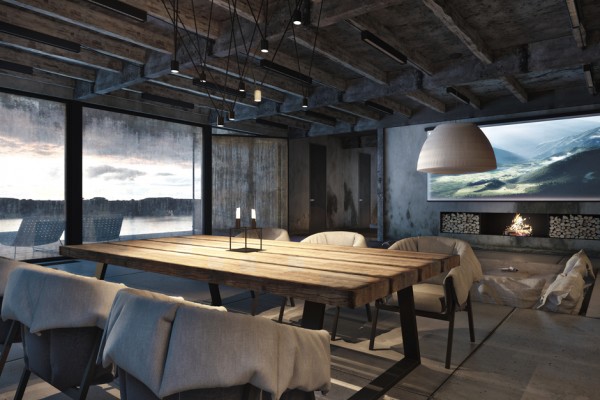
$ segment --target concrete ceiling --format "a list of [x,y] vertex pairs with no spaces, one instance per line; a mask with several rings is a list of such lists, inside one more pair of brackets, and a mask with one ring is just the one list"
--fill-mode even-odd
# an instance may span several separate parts
[[[177,0],[61,0],[3,0],[0,4],[0,87],[215,125],[218,115],[233,109],[237,120],[226,122],[226,128],[246,132],[287,137],[296,137],[363,132],[385,127],[463,119],[482,121],[600,110],[600,15],[600,3],[596,0],[352,0],[337,1],[279,0],[178,0],[178,35],[175,49],[173,22]],[[404,65],[361,40],[361,31],[368,31],[408,58]],[[259,66],[263,58],[312,78],[312,84],[305,84]],[[141,22],[113,10],[127,4],[148,15]],[[291,11],[298,3],[307,23],[299,27],[289,24]],[[221,88],[237,89],[240,79],[245,82],[247,95],[243,98],[224,92]],[[203,69],[214,90],[193,84]],[[266,55],[259,51],[260,37],[266,33],[271,51]],[[169,72],[174,52],[182,67],[179,75]],[[255,104],[252,94],[255,88],[261,88],[263,101]],[[72,50],[55,46],[66,39]],[[309,108],[301,107],[306,95]]]

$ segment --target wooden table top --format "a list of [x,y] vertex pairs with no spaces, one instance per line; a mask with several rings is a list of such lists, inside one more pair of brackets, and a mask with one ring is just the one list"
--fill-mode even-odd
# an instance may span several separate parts
[[[251,252],[229,251],[229,237],[200,235],[61,246],[60,253],[65,256],[164,274],[298,298],[330,305],[349,307],[360,306],[431,277],[458,265],[460,261],[458,256],[349,247],[266,240],[262,242],[262,251]],[[232,249],[244,247],[244,238],[232,238]],[[259,248],[259,240],[248,238],[248,247]]]

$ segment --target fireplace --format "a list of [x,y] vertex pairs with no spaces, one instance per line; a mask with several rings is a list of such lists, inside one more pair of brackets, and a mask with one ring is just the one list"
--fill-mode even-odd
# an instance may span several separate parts
[[596,215],[563,214],[538,214],[516,213],[478,213],[456,212],[441,212],[440,217],[440,232],[445,233],[475,234],[482,235],[493,235],[574,239],[600,240],[600,216]]

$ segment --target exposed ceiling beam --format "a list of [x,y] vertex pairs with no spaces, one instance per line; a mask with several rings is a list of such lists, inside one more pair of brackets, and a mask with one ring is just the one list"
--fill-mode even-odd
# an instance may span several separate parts
[[90,51],[84,48],[79,53],[75,53],[45,44],[3,33],[0,33],[0,46],[2,46],[51,58],[68,63],[90,68],[99,69],[116,72],[122,68],[122,61],[117,59],[108,57],[99,53]]
[[524,87],[520,84],[514,76],[507,76],[509,75],[500,77],[500,78],[509,91],[521,102],[525,104],[528,100],[528,96],[527,92]]
[[460,101],[471,106],[476,109],[481,109],[481,102],[479,98],[475,94],[465,87],[461,87],[451,86],[446,89],[447,93],[452,95]]
[[0,57],[0,59],[11,62],[26,65],[38,70],[78,80],[92,82],[95,80],[95,73],[94,69],[83,67],[78,65],[68,64],[61,61],[11,48],[4,48]]
[[144,23],[132,21],[127,23],[123,22],[125,18],[115,13],[97,12],[101,7],[91,7],[89,3],[83,0],[61,1],[29,0],[4,0],[4,2],[25,9],[71,24],[111,37],[155,51],[169,53],[173,53],[172,25],[160,20],[149,21]]
[[484,63],[489,64],[493,63],[493,57],[491,52],[477,31],[467,23],[458,10],[451,3],[446,0],[422,0],[425,5],[443,22],[445,26],[461,40],[469,49],[472,53]]
[[435,71],[433,64],[417,51],[408,47],[402,42],[396,38],[397,35],[392,32],[386,27],[381,24],[376,18],[367,15],[363,15],[350,20],[351,24],[360,30],[367,30],[379,37],[384,37],[388,44],[402,53],[407,57],[410,64],[431,76]]
[[568,9],[570,19],[573,36],[578,47],[582,48],[586,47],[586,31],[581,21],[580,10],[577,0],[566,0],[566,4]]
[[311,5],[311,25],[316,27],[319,22],[319,14],[321,3],[323,8],[320,20],[320,27],[326,27],[343,20],[355,18],[362,15],[395,5],[403,2],[403,0],[372,0],[368,1],[360,0],[328,1],[313,1]]
[[385,97],[373,99],[373,101],[386,107],[390,109],[395,113],[398,113],[408,117],[412,116],[412,110],[408,107],[396,101]]
[[414,90],[416,91],[407,92],[406,96],[423,105],[435,111],[442,113],[446,113],[446,108],[445,104],[441,101],[428,94],[421,90]]
[[[379,84],[388,84],[387,74],[374,66],[366,60],[359,59],[346,50],[341,46],[337,44],[330,38],[326,36],[323,32],[319,32],[316,42],[315,51],[325,57],[338,63],[344,67]],[[315,43],[315,33],[306,29],[297,29],[295,37],[297,44],[312,50]]]
[[[87,49],[125,61],[139,64],[143,64],[146,57],[146,49],[109,37],[104,36],[98,33],[89,31],[81,27],[66,23],[37,14],[28,12],[23,12],[17,8],[7,6],[0,3],[0,21],[14,23],[19,26],[47,34],[70,39],[81,44],[83,50]],[[18,13],[19,18],[15,21],[15,16]]]

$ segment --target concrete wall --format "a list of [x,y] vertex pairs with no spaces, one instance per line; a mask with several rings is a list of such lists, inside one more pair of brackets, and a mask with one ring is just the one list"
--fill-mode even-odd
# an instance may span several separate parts
[[309,160],[309,148],[311,143],[327,146],[327,230],[357,228],[359,184],[358,176],[359,160],[359,153],[371,154],[371,224],[377,224],[376,199],[376,147],[343,148],[340,139],[334,136],[316,138],[289,140],[289,229],[291,234],[309,234]]
[[[426,138],[425,125],[410,126],[387,129],[385,135],[385,169],[384,176],[385,208],[384,215],[386,240],[393,240],[410,236],[440,234],[440,211],[479,212],[586,214],[600,214],[600,202],[515,202],[511,201],[489,202],[462,201],[458,202],[427,202],[427,181],[426,174],[416,171],[417,160],[421,148]],[[462,238],[477,247],[490,249],[497,248],[525,251],[553,251],[565,253],[582,248],[592,254],[600,254],[600,240],[584,240],[517,237],[486,235],[453,234],[453,236]]]
[[288,213],[288,188],[287,184],[288,166],[287,140],[277,139],[254,138],[230,136],[214,136],[212,156],[213,160],[213,234],[228,234],[227,229],[234,226],[235,220],[235,211],[237,207],[241,207],[241,222],[243,226],[250,226],[250,209],[255,208],[257,216],[257,226],[262,227],[277,227],[287,229]]

